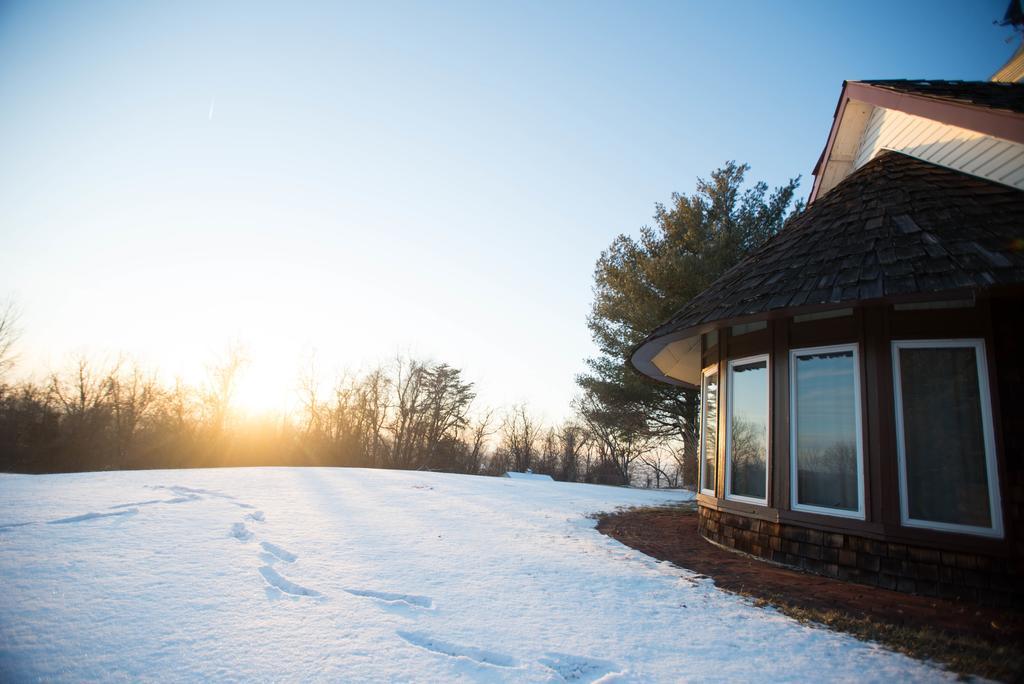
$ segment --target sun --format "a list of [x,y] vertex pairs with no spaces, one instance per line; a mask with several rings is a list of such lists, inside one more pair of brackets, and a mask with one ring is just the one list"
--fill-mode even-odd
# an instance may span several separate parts
[[298,375],[295,365],[276,360],[272,358],[252,358],[240,371],[232,398],[232,408],[243,417],[259,417],[271,414],[287,414],[294,408],[297,398]]

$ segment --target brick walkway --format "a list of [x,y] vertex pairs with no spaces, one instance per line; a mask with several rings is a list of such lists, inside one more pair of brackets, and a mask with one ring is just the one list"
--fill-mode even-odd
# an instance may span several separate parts
[[934,598],[911,595],[805,573],[765,562],[718,547],[703,539],[697,532],[697,513],[692,509],[641,509],[610,514],[599,519],[598,530],[646,554],[712,578],[718,587],[764,599],[779,599],[801,608],[844,611],[850,615],[868,617],[873,621],[903,626],[926,626],[957,634],[967,634],[998,644],[1024,643],[1024,614]]

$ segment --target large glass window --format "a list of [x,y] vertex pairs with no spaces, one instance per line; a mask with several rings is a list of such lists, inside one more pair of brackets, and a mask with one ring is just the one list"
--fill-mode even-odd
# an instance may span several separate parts
[[703,493],[714,495],[715,491],[717,471],[716,467],[718,447],[718,387],[719,383],[717,365],[703,371],[702,376],[701,409],[701,424],[700,467],[701,489]]
[[726,498],[763,504],[767,504],[767,476],[769,433],[769,360],[767,355],[730,361],[728,368],[727,397],[728,406],[726,492]]
[[1002,523],[995,461],[993,432],[983,340],[919,340],[892,342],[900,475],[901,512],[903,525],[1002,537]]
[[858,358],[856,345],[844,345],[791,351],[790,355],[791,391],[791,496],[793,509],[852,517],[864,518],[863,498],[862,451]]

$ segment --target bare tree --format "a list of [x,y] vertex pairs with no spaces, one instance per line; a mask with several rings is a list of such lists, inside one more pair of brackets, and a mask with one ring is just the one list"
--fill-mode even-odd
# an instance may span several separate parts
[[640,456],[640,460],[648,469],[654,477],[654,488],[678,486],[682,466],[680,460],[676,455],[676,450],[669,444],[660,444]]
[[194,389],[185,383],[180,376],[176,376],[172,387],[162,393],[161,408],[169,420],[175,432],[182,434],[191,432],[198,422],[197,415],[199,411]]
[[202,396],[204,408],[205,425],[211,436],[219,436],[223,431],[228,418],[240,374],[248,362],[248,357],[243,345],[233,341],[218,359],[208,367],[208,384]]
[[79,355],[73,360],[71,369],[64,375],[57,373],[51,373],[49,388],[52,394],[62,409],[64,415],[74,420],[82,420],[91,413],[99,411],[105,403],[109,389],[106,382],[106,374],[95,370],[95,365],[86,355]]
[[525,404],[519,404],[510,408],[505,414],[500,431],[502,437],[499,450],[507,460],[508,465],[513,471],[522,472],[532,468],[537,457],[537,441],[540,430],[538,423],[529,413]]
[[11,299],[0,305],[0,386],[2,386],[4,378],[14,365],[16,361],[15,346],[21,335],[21,331],[18,325],[20,318],[20,311]]
[[144,372],[137,362],[132,361],[129,367],[121,358],[107,376],[108,395],[113,424],[117,462],[117,467],[126,467],[131,465],[129,452],[140,424],[147,417],[156,404],[158,389],[155,374]]
[[[0,472],[47,472],[66,468],[58,451],[60,436],[60,413],[47,387],[26,381],[14,386],[0,387]],[[84,465],[81,460],[76,465]]]
[[[576,401],[577,411],[587,428],[591,438],[595,442],[601,467],[617,480],[617,484],[631,484],[633,464],[658,444],[659,437],[646,430],[644,423],[634,420],[634,413],[618,413],[616,409],[605,406],[592,395],[588,393]],[[602,480],[609,478],[609,474],[601,473],[598,478]]]
[[319,391],[320,386],[315,359],[311,358],[307,368],[300,374],[297,391],[302,408],[302,414],[304,421],[303,432],[307,435],[321,435],[324,429],[323,407],[320,400]]
[[379,466],[386,462],[388,446],[384,436],[385,424],[392,407],[390,396],[392,382],[381,368],[376,368],[361,380],[356,396],[357,402],[359,433],[365,436],[364,449],[366,465]]
[[100,438],[108,423],[110,415],[108,373],[96,369],[96,365],[86,355],[79,355],[73,361],[70,369],[63,374],[55,372],[51,374],[48,386],[49,400],[55,403],[61,415],[61,428],[68,457],[77,460],[91,458],[95,459],[95,467],[106,469],[112,468],[111,455],[108,449],[103,448]]
[[482,472],[484,465],[484,450],[490,438],[494,435],[495,431],[492,427],[494,410],[488,408],[474,420],[468,430],[469,435],[467,452],[463,464],[462,471],[471,474],[478,474]]
[[389,427],[392,437],[392,443],[388,465],[392,467],[414,467],[415,455],[424,427],[421,420],[424,400],[424,384],[427,368],[425,363],[399,356],[393,364],[392,371],[394,399],[392,406],[393,412]]

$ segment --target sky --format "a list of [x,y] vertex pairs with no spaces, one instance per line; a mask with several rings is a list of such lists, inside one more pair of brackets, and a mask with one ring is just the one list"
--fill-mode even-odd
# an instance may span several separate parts
[[19,374],[39,378],[80,353],[103,359],[125,353],[162,373],[198,383],[209,363],[233,342],[245,347],[249,360],[239,403],[252,412],[289,407],[299,372],[313,357],[324,378],[341,369],[362,370],[401,353],[448,362],[477,384],[481,407],[524,402],[548,422],[567,416],[577,376],[595,350],[586,327],[594,263],[618,233],[637,234],[672,192],[692,193],[696,180],[731,159],[751,164],[749,179],[779,185],[800,174],[805,197],[844,79],[895,78],[987,79],[1015,50],[1011,30],[992,25],[1005,11],[1006,0],[902,2],[443,3],[19,2],[0,0],[0,299],[12,298],[22,312]]

